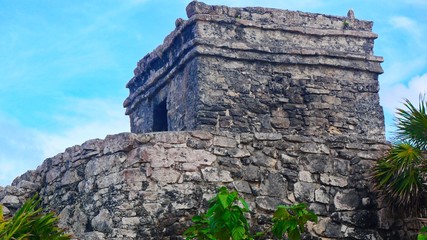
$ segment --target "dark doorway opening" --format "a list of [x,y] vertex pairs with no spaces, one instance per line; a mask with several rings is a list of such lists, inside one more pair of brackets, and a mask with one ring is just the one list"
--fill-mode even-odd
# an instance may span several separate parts
[[168,123],[167,112],[166,99],[164,99],[164,100],[157,104],[154,104],[153,109],[153,130],[154,132],[163,131],[168,131]]

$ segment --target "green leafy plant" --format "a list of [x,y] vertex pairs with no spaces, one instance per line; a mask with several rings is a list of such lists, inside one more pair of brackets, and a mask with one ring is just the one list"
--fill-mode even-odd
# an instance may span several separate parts
[[[248,222],[243,213],[249,212],[248,206],[244,199],[239,197],[236,191],[231,192],[230,193],[226,187],[222,187],[218,190],[218,194],[212,199],[210,201],[209,209],[206,214],[200,216],[196,216],[191,220],[196,224],[189,228],[184,234],[187,240],[195,238],[199,239],[210,239],[227,240],[231,239],[235,240],[248,239],[252,239],[250,235]],[[242,207],[238,206],[238,201],[244,206]]]
[[344,28],[346,28],[350,26],[350,22],[346,20],[344,20],[343,23]]
[[417,240],[427,240],[427,226],[423,226],[425,227],[421,228],[419,233],[417,237]]
[[71,236],[64,233],[64,230],[57,226],[58,219],[52,212],[45,214],[41,213],[43,209],[39,207],[40,200],[37,195],[26,201],[23,205],[14,215],[14,216],[8,219],[4,219],[1,205],[0,208],[0,239],[5,240],[24,240],[28,239],[35,240],[43,240],[47,239],[52,240],[64,240],[71,239]]
[[277,209],[273,215],[273,223],[272,232],[275,237],[282,239],[286,233],[288,239],[292,240],[296,240],[300,239],[301,235],[304,231],[304,227],[307,221],[312,221],[317,222],[317,216],[312,212],[307,209],[307,205],[303,203],[299,203],[291,206],[287,206],[279,205]]
[[[226,187],[221,187],[218,191],[217,195],[209,201],[209,209],[205,214],[194,216],[192,219],[193,225],[184,232],[184,237],[188,240],[196,239],[201,240],[211,240],[215,239],[220,240],[242,240],[247,239],[251,240],[260,237],[265,236],[266,232],[259,232],[254,235],[250,233],[250,226],[245,216],[249,211],[248,205],[244,199],[238,196],[236,191],[229,192]],[[300,239],[301,233],[303,233],[305,224],[309,221],[317,221],[317,216],[312,212],[307,209],[307,205],[303,204],[296,204],[292,206],[279,206],[275,212],[272,219],[273,223],[272,232],[275,237],[282,239],[286,236],[291,240]]]
[[427,102],[423,96],[420,96],[419,107],[415,107],[409,100],[405,100],[405,109],[397,109],[397,113],[396,126],[397,126],[396,139],[392,146],[390,151],[384,158],[377,162],[373,172],[374,185],[382,200],[391,208],[411,216],[421,216],[426,214],[426,186],[425,188],[427,170],[426,163],[427,141]]

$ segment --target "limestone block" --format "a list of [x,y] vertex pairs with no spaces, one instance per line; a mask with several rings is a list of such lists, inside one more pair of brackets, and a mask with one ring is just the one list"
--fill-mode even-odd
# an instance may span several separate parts
[[193,208],[194,206],[194,205],[193,201],[182,201],[178,202],[172,202],[172,205],[173,209],[180,210],[188,210]]
[[294,192],[296,200],[300,202],[302,201],[305,202],[313,202],[314,200],[314,193],[317,186],[315,183],[298,182],[294,184]]
[[157,181],[164,184],[169,183],[176,183],[178,180],[181,174],[177,171],[173,169],[167,168],[161,168],[157,169],[153,169],[152,178]]
[[101,175],[97,177],[96,181],[96,185],[97,185],[99,189],[107,188],[110,186],[114,186],[122,182],[120,181],[122,180],[119,173],[111,173],[113,174],[105,175]]
[[269,168],[273,168],[276,166],[277,162],[278,161],[274,158],[266,156],[263,152],[257,152],[259,151],[255,152],[253,157],[251,157],[253,165],[260,166]]
[[151,134],[139,134],[137,135],[136,135],[135,139],[138,143],[143,144],[148,143],[152,140],[154,136]]
[[313,211],[316,215],[321,216],[328,216],[329,214],[328,210],[327,205],[320,203],[314,202],[316,203],[310,203],[309,206],[309,210]]
[[247,181],[233,181],[233,185],[235,189],[239,192],[241,192],[251,194],[252,192],[250,185]]
[[309,155],[303,155],[299,157],[299,163],[304,166],[305,169],[310,172],[318,174],[319,173],[328,173],[333,172],[333,168],[331,159],[327,155],[311,154]]
[[7,207],[16,208],[17,208],[21,205],[20,201],[18,197],[13,195],[6,195],[1,201],[0,203]]
[[216,146],[228,148],[233,148],[237,146],[237,141],[234,139],[226,137],[220,136],[215,136],[213,139],[213,145]]
[[113,228],[112,217],[111,213],[106,209],[101,209],[97,216],[94,217],[91,221],[92,228],[97,231],[107,233],[112,232]]
[[282,154],[281,153],[280,158],[283,163],[295,163],[297,162],[297,158],[290,156],[286,154]]
[[134,190],[138,190],[141,189],[142,185],[142,182],[146,181],[147,179],[144,172],[143,174],[139,168],[134,168],[130,169],[126,169],[120,172],[120,176],[127,185],[128,186],[132,189]]
[[198,182],[203,181],[203,179],[200,172],[185,172],[183,175],[184,181],[187,182]]
[[346,177],[339,176],[335,176],[330,174],[320,174],[320,181],[326,185],[342,187],[344,187],[348,185],[348,181]]
[[155,134],[154,138],[156,142],[162,143],[175,144],[181,144],[186,143],[188,136],[187,134],[183,134],[179,132],[164,132],[156,134]]
[[336,209],[339,210],[353,210],[357,209],[360,205],[361,203],[361,199],[357,192],[358,191],[352,190],[343,190],[345,191],[337,192],[334,198],[334,204]]
[[187,141],[186,146],[195,149],[205,149],[211,146],[212,144],[212,142],[210,141],[201,140],[196,138],[189,138]]
[[214,137],[213,136],[210,132],[202,131],[193,131],[189,134],[191,134],[191,136],[202,140],[210,140]]
[[314,225],[313,229],[316,234],[323,237],[334,238],[342,238],[343,236],[343,232],[341,232],[341,228],[340,225],[334,222],[329,218],[319,218],[318,223]]
[[118,232],[119,237],[120,235],[124,237],[122,238],[120,239],[134,239],[138,236],[137,235],[136,231],[129,229],[120,229]]
[[272,211],[276,210],[277,206],[283,204],[283,202],[278,198],[271,197],[265,196],[260,196],[255,198],[255,202],[257,207],[261,208],[263,210]]
[[243,133],[241,134],[240,135],[240,141],[241,143],[245,143],[247,144],[253,141],[254,137],[252,133]]
[[307,171],[300,171],[298,174],[298,179],[303,182],[314,182],[313,178],[311,173]]
[[101,232],[94,231],[92,232],[85,232],[84,234],[85,240],[104,240],[106,239],[105,234]]
[[357,153],[357,156],[363,159],[376,160],[380,158],[382,153],[381,153],[377,151],[361,151]]
[[254,135],[255,139],[260,140],[270,140],[268,141],[281,140],[282,138],[282,134],[280,133],[269,133],[255,132]]
[[193,159],[189,159],[191,154],[190,149],[181,147],[177,148],[170,148],[165,150],[166,152],[167,159],[171,159],[171,161],[176,162],[194,162]]
[[228,151],[228,155],[231,157],[240,158],[249,157],[251,154],[248,150],[239,148],[233,148],[235,149],[231,149]]
[[84,234],[85,230],[86,231],[88,220],[88,218],[85,212],[80,209],[76,207],[74,209],[70,208],[65,212],[60,212],[70,214],[67,216],[62,216],[68,218],[69,218],[68,221],[72,220],[72,228],[74,233],[80,234]]
[[139,224],[140,222],[140,217],[123,217],[122,220],[122,224],[124,225],[128,225],[135,226]]
[[46,182],[51,183],[49,182],[53,182],[56,179],[61,175],[61,172],[59,168],[55,167],[51,169],[46,173]]
[[272,196],[284,198],[287,196],[287,182],[285,178],[279,173],[271,173],[261,182],[259,191],[261,195]]
[[302,146],[300,149],[301,152],[308,153],[313,153],[318,154],[320,153],[329,154],[329,148],[325,145],[323,144],[307,143],[303,145]]
[[216,161],[217,157],[211,153],[207,151],[203,150],[194,150],[190,153],[188,157],[188,161],[197,163],[199,165],[205,166],[209,166],[213,164]]
[[229,167],[230,169],[230,171],[234,172],[242,168],[242,164],[240,160],[241,159],[236,158],[224,157],[219,157],[218,162],[221,166]]
[[315,201],[318,202],[326,204],[328,204],[330,200],[329,194],[323,189],[316,189],[315,192]]
[[144,148],[142,151],[142,158],[144,162],[148,162],[148,160],[151,164],[151,167],[155,168],[162,167],[170,167],[174,163],[174,159],[173,158],[169,159],[166,157],[166,152],[163,146],[159,144],[156,144],[156,145]]
[[104,142],[104,146],[103,153],[105,155],[115,153],[120,151],[124,151],[126,152],[133,148],[133,146],[135,142],[136,135],[132,133],[121,133],[119,134],[113,135],[109,135],[105,138]]
[[85,170],[85,176],[89,177],[98,175],[105,172],[113,172],[114,169],[120,161],[117,159],[121,157],[123,158],[126,155],[118,153],[120,154],[116,154],[104,156],[98,158],[94,158],[87,162]]
[[289,118],[281,117],[272,117],[270,121],[271,121],[271,125],[275,128],[282,129],[288,128],[290,126],[290,122]]
[[29,181],[23,180],[21,181],[17,184],[17,187],[24,189],[32,190],[36,190],[40,188],[40,185]]
[[243,173],[243,179],[247,181],[254,182],[259,182],[261,179],[261,175],[260,168],[253,165],[248,165],[250,166],[245,166],[242,171]]
[[81,177],[77,174],[77,171],[73,170],[68,170],[70,171],[66,171],[62,177],[61,181],[61,185],[66,185],[80,181],[81,181]]
[[221,170],[217,168],[210,167],[206,167],[206,168],[201,169],[202,175],[204,180],[210,182],[232,182],[233,180],[229,171],[223,170]]

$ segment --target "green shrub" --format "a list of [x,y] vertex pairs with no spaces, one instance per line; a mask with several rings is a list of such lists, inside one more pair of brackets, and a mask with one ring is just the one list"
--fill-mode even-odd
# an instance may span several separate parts
[[[193,225],[185,231],[184,236],[187,240],[197,239],[200,240],[211,240],[215,239],[220,240],[239,240],[254,239],[259,237],[266,236],[266,232],[259,232],[254,235],[251,234],[249,224],[245,216],[249,211],[248,205],[244,199],[238,196],[236,191],[231,192],[225,187],[221,187],[218,191],[217,195],[209,201],[209,208],[206,213],[192,218]],[[307,210],[307,205],[303,204],[296,204],[292,206],[278,206],[272,218],[273,225],[271,230],[273,235],[278,238],[282,239],[286,236],[291,240],[295,240],[300,239],[301,234],[307,221],[313,221],[317,222],[317,216],[312,212]]]
[[64,234],[64,230],[57,226],[58,218],[52,212],[45,214],[41,213],[43,209],[39,207],[40,200],[37,195],[26,201],[20,209],[16,212],[14,216],[8,219],[4,219],[1,204],[0,207],[0,239],[5,240],[24,240],[28,239],[35,240],[64,240],[71,239],[71,235]]

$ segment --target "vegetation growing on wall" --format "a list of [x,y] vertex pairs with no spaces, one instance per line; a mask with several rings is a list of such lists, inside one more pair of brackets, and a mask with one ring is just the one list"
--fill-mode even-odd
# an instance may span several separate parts
[[[250,226],[246,218],[245,214],[249,212],[249,206],[243,198],[239,197],[236,191],[229,192],[226,187],[221,187],[218,191],[217,195],[209,201],[210,205],[208,211],[204,214],[192,217],[193,226],[187,229],[184,235],[187,240],[195,239],[202,240],[210,240],[214,239],[221,240],[234,240],[253,239],[269,234],[265,232],[259,232],[253,235],[250,230]],[[297,204],[290,206],[278,206],[273,215],[271,232],[275,238],[283,239],[298,240],[304,231],[304,227],[307,221],[312,221],[317,222],[317,216],[312,212],[308,210],[306,204]]]

